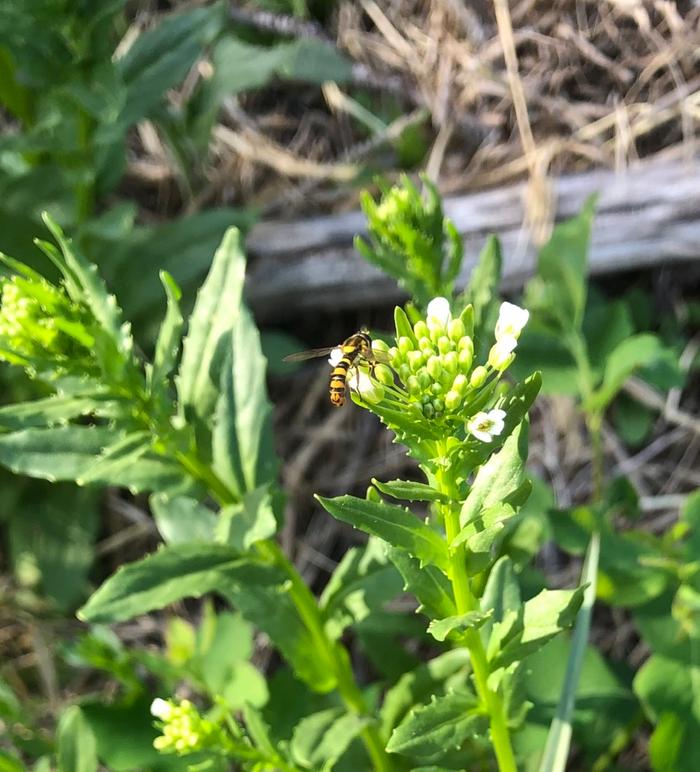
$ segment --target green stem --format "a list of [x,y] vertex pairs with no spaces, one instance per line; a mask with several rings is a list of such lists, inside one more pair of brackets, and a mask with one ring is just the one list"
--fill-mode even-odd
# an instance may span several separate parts
[[[489,715],[492,742],[500,772],[516,772],[517,768],[513,752],[503,703],[499,694],[488,686],[489,667],[485,649],[478,630],[469,630],[465,636],[465,642],[469,651],[477,692]],[[478,609],[477,600],[472,592],[466,567],[465,545],[460,545],[449,552],[449,574],[458,614],[462,614]],[[460,530],[459,513],[454,507],[448,505],[442,508],[448,546],[455,539]],[[454,497],[454,488],[445,478],[444,473],[439,473],[437,477],[438,487],[450,497]]]
[[[372,718],[363,696],[354,678],[348,655],[341,643],[332,641],[326,633],[316,599],[291,561],[287,558],[279,544],[271,539],[259,541],[254,547],[260,556],[277,567],[289,578],[289,594],[301,619],[311,635],[318,655],[335,676],[337,689],[348,710],[360,716]],[[225,506],[235,502],[236,498],[210,467],[204,464],[192,453],[178,453],[177,458],[190,475],[203,482],[220,505]],[[361,736],[376,772],[391,772],[393,765],[375,723],[371,721],[361,732]]]

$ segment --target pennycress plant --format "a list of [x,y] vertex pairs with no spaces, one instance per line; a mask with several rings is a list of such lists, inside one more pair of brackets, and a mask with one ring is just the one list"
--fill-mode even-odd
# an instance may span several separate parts
[[[517,769],[511,736],[523,723],[528,707],[520,688],[524,658],[572,623],[581,602],[581,590],[545,590],[523,603],[516,574],[508,557],[498,557],[503,537],[517,524],[517,511],[527,498],[531,486],[522,476],[527,452],[527,412],[539,390],[540,380],[537,373],[514,385],[503,379],[515,356],[518,338],[529,317],[527,311],[509,303],[502,303],[485,362],[474,361],[474,306],[468,305],[453,317],[448,299],[440,296],[429,302],[424,316],[411,323],[401,307],[395,311],[396,345],[373,344],[389,362],[366,368],[363,382],[349,376],[354,402],[378,415],[418,463],[425,480],[374,481],[366,499],[347,496],[318,499],[331,515],[385,541],[391,558],[429,621],[427,630],[437,641],[468,649],[471,675],[460,687],[414,709],[393,731],[386,749],[411,758],[414,764],[457,764],[459,769],[488,758],[490,745],[500,770]],[[421,518],[386,498],[422,503]]]

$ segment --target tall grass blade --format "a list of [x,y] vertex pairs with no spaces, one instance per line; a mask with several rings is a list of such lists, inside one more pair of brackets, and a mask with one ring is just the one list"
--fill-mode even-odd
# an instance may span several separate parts
[[596,532],[591,535],[581,577],[581,585],[587,584],[582,605],[578,613],[565,678],[556,713],[549,730],[544,755],[538,772],[564,772],[569,752],[572,732],[572,716],[574,708],[576,692],[589,634],[591,617],[596,594],[596,587],[600,548],[600,534]]

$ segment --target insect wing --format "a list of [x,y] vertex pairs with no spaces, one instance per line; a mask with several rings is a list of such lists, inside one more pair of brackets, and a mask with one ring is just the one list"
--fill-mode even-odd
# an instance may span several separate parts
[[372,349],[371,355],[366,358],[373,363],[379,363],[388,364],[390,361],[390,357],[388,352],[382,350]]
[[294,362],[303,361],[315,358],[326,356],[338,346],[332,346],[317,349],[313,349],[288,355],[284,357],[282,361],[289,362]]

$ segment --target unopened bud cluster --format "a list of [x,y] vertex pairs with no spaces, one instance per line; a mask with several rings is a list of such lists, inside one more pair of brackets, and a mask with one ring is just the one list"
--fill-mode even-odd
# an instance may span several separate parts
[[220,726],[202,717],[192,703],[186,699],[178,702],[156,698],[151,705],[151,713],[159,720],[158,725],[162,733],[153,742],[154,747],[161,752],[168,752],[182,755],[192,753],[206,749],[224,749],[227,744],[227,736]]
[[16,361],[18,357],[30,363],[40,360],[76,359],[89,353],[90,338],[83,323],[90,318],[86,310],[71,301],[63,289],[40,278],[30,279],[19,276],[2,279],[0,306],[0,357]]
[[[415,322],[409,334],[398,336],[395,346],[386,349],[390,364],[400,383],[410,410],[415,411],[422,420],[466,421],[467,433],[486,443],[503,431],[505,413],[497,408],[484,413],[480,409],[493,403],[493,398],[482,398],[483,389],[492,386],[513,360],[517,341],[528,317],[528,312],[509,303],[502,303],[495,332],[495,341],[485,364],[475,364],[474,359],[475,346],[471,334],[471,309],[466,309],[460,318],[452,318],[448,301],[444,298],[436,298],[428,305],[426,319]],[[375,382],[389,384],[376,367],[374,372]],[[487,393],[497,395],[492,389]]]
[[[426,418],[438,418],[446,412],[458,411],[466,395],[472,386],[471,382],[474,353],[474,342],[466,333],[465,326],[461,319],[447,319],[429,315],[426,321],[418,321],[413,328],[415,340],[407,336],[398,337],[397,345],[389,350],[391,362],[408,393],[411,401]],[[484,376],[477,372],[475,380],[483,380]]]

